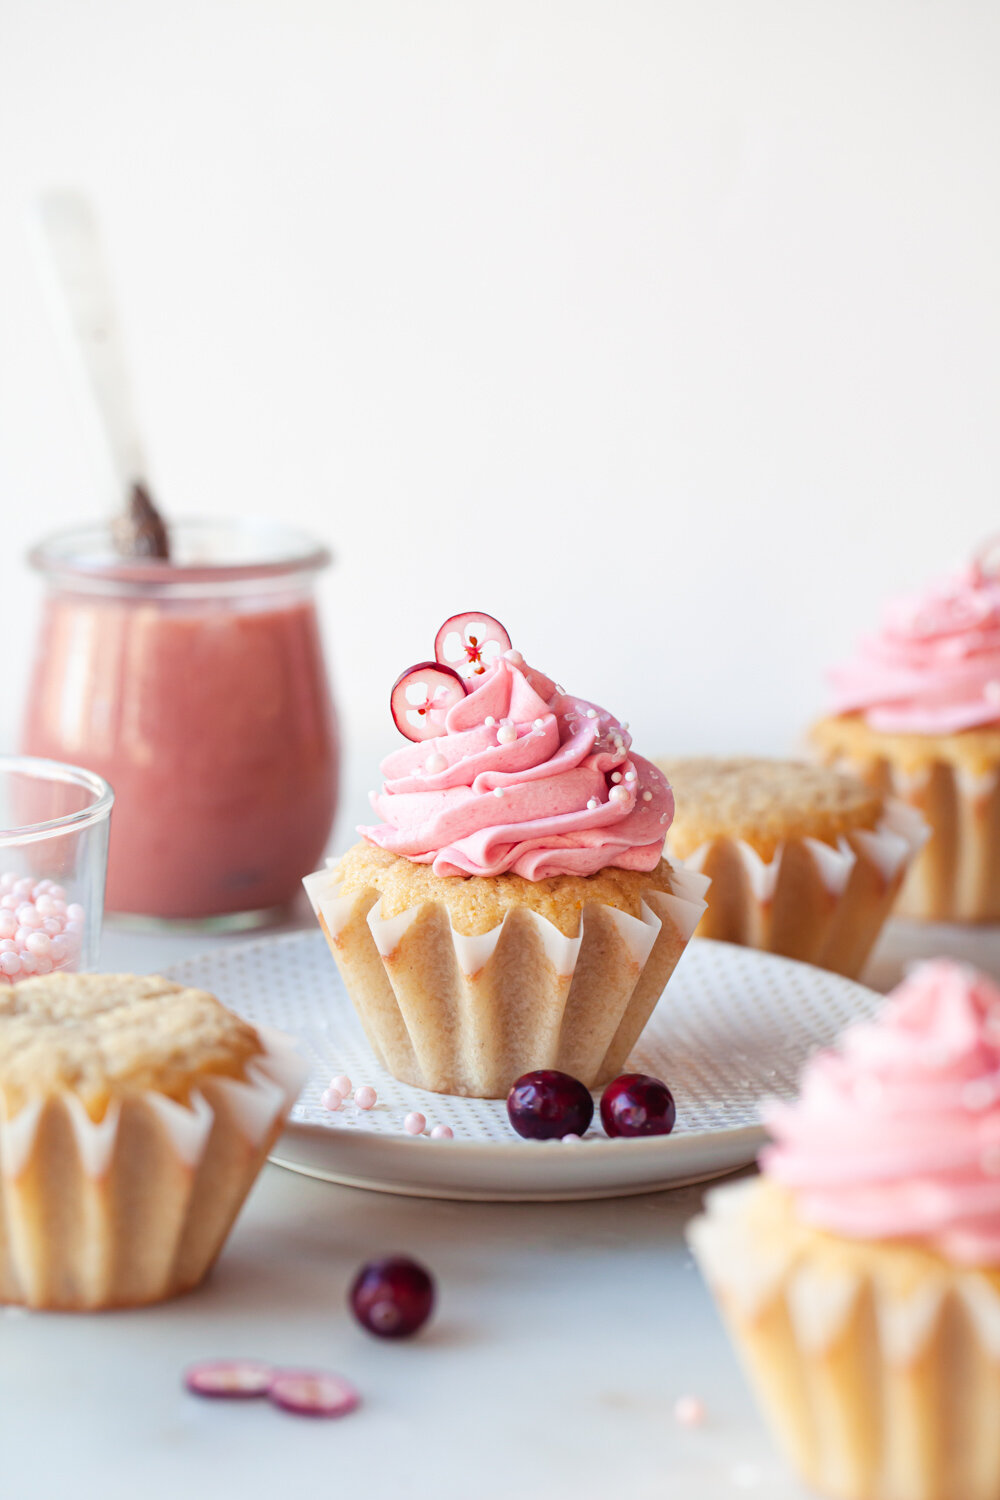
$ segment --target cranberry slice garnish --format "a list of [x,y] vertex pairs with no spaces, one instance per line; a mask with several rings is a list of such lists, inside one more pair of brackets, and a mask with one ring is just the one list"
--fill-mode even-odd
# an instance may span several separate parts
[[467,612],[451,616],[440,628],[435,639],[435,657],[438,662],[455,670],[464,678],[473,678],[484,673],[502,653],[511,649],[511,640],[504,626],[494,618],[479,612]]
[[259,1397],[269,1393],[274,1376],[273,1366],[255,1360],[227,1359],[202,1362],[191,1367],[185,1372],[184,1383],[188,1391],[199,1396],[215,1398],[244,1399]]
[[412,741],[420,742],[441,735],[445,729],[445,717],[449,709],[465,697],[468,690],[460,675],[450,667],[436,662],[422,662],[408,669],[398,677],[391,690],[390,707],[394,722],[402,734]]
[[411,1336],[419,1330],[430,1316],[435,1300],[434,1280],[423,1266],[408,1257],[396,1256],[370,1262],[361,1268],[350,1290],[349,1301],[357,1320],[371,1333],[381,1338],[399,1338]]
[[293,1370],[282,1370],[275,1372],[267,1393],[270,1401],[281,1409],[300,1415],[315,1417],[331,1417],[342,1416],[356,1409],[360,1400],[357,1390],[341,1376],[323,1371]]
[[600,1106],[602,1124],[609,1137],[632,1137],[670,1134],[676,1119],[676,1106],[671,1092],[667,1086],[658,1079],[642,1074],[626,1074],[618,1077],[608,1085],[603,1094]]
[[570,1134],[582,1136],[591,1123],[594,1111],[593,1099],[589,1091],[580,1081],[565,1073],[554,1069],[542,1069],[527,1073],[516,1080],[507,1096],[507,1112],[512,1127],[520,1136],[531,1139],[559,1139]]

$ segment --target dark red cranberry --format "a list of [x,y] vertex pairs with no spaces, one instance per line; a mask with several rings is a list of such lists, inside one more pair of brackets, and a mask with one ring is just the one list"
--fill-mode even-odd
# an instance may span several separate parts
[[675,1103],[669,1088],[659,1080],[644,1074],[623,1074],[608,1085],[601,1099],[600,1112],[604,1129],[609,1137],[629,1137],[670,1134],[677,1118]]
[[349,1299],[353,1311],[359,1322],[371,1333],[384,1338],[399,1338],[411,1336],[419,1330],[430,1316],[435,1301],[435,1289],[433,1279],[424,1267],[408,1257],[395,1256],[370,1262],[361,1268],[350,1290]]
[[551,1069],[540,1069],[522,1075],[512,1086],[507,1098],[507,1111],[513,1129],[522,1137],[537,1139],[555,1139],[571,1134],[583,1135],[593,1119],[594,1105],[590,1092],[580,1081],[565,1073]]

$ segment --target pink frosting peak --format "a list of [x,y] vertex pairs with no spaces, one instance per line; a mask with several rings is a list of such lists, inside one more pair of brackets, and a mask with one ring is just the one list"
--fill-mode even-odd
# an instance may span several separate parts
[[1000,1265],[1000,989],[988,978],[952,961],[939,960],[919,966],[892,994],[875,1020],[848,1027],[837,1049],[818,1053],[803,1070],[799,1100],[791,1105],[773,1105],[764,1117],[775,1142],[760,1158],[765,1173],[792,1189],[803,1220],[849,1238],[922,1241],[958,1264]]
[[561,692],[551,680],[528,666],[516,651],[497,658],[473,691],[447,711],[444,735],[404,746],[382,761],[383,789],[371,799],[381,823],[357,830],[370,842],[418,863],[430,863],[438,876],[491,876],[511,871],[534,881],[561,874],[587,875],[607,866],[649,871],[657,867],[673,812],[673,796],[665,777],[650,762],[632,754],[627,728],[599,706]]
[[854,659],[831,672],[835,713],[861,712],[872,729],[884,732],[945,734],[1000,721],[1000,578],[978,562],[930,585],[922,595],[894,601],[885,610],[881,631],[863,639]]

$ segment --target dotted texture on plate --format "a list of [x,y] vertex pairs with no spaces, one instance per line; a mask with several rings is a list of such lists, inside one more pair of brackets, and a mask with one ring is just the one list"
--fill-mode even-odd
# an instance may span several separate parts
[[[691,941],[629,1063],[630,1070],[650,1073],[668,1082],[676,1097],[678,1118],[674,1135],[711,1133],[757,1124],[762,1099],[793,1097],[801,1064],[812,1051],[829,1044],[848,1022],[873,1012],[882,997],[838,975],[730,944],[698,939]],[[271,1026],[294,1036],[312,1065],[310,1076],[290,1121],[339,1131],[364,1131],[399,1136],[405,1114],[418,1109],[431,1125],[448,1123],[461,1137],[512,1144],[504,1102],[437,1095],[400,1083],[376,1063],[321,933],[316,931],[242,943],[176,964],[166,972],[175,980],[209,990],[252,1023]],[[370,1083],[378,1093],[377,1107],[365,1112],[349,1101],[341,1111],[329,1112],[319,1101],[333,1075],[348,1074],[355,1088]]]

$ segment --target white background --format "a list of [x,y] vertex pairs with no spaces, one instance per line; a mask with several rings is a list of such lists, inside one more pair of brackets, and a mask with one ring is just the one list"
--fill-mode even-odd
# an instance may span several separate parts
[[323,599],[352,764],[342,839],[393,733],[384,702],[395,673],[425,656],[443,615],[470,606],[496,612],[531,661],[631,720],[639,750],[786,749],[823,701],[822,672],[874,618],[884,595],[960,558],[1000,521],[1000,152],[1000,9],[993,3],[828,0],[417,0],[0,0],[0,496],[2,535],[0,743],[15,740],[38,594],[20,559],[39,533],[100,512],[110,500],[90,452],[40,292],[24,219],[43,186],[78,185],[93,193],[104,219],[158,491],[167,511],[282,514],[324,535],[339,555]]

